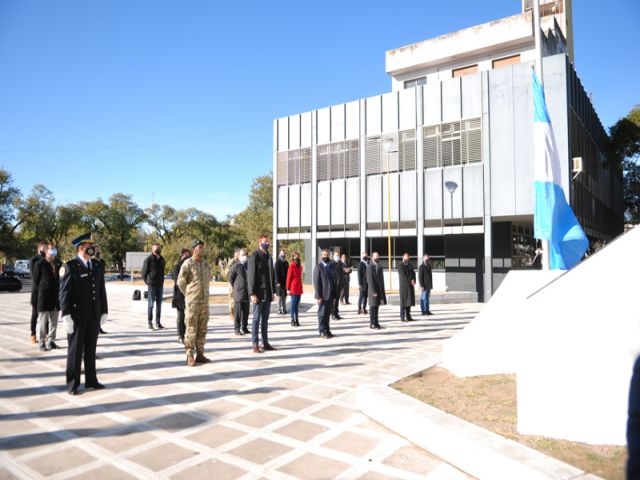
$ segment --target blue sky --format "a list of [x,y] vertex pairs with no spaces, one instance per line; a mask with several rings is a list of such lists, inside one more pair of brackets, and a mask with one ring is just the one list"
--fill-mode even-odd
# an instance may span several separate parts
[[[16,185],[26,194],[38,182],[46,185],[61,203],[107,198],[115,192],[129,193],[143,209],[154,202],[180,208],[197,207],[221,218],[245,208],[253,177],[268,173],[272,164],[272,119],[389,91],[391,82],[384,69],[384,51],[519,12],[521,0],[464,0],[445,2],[408,0],[397,4],[379,1],[271,1],[223,2],[199,0],[116,0],[102,1],[0,0],[0,168],[11,171]],[[635,0],[575,0],[574,5],[575,66],[586,90],[590,93],[603,124],[608,127],[640,101],[640,66],[637,57],[637,26],[640,22],[640,4]]]

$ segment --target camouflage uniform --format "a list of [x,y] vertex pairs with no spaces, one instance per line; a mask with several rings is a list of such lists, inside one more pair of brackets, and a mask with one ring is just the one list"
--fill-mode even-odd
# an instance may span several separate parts
[[209,264],[203,259],[199,262],[192,257],[184,261],[179,273],[177,283],[179,288],[184,294],[186,303],[185,316],[186,332],[184,340],[185,349],[190,352],[195,347],[197,354],[203,354],[209,317],[209,285],[211,277]]

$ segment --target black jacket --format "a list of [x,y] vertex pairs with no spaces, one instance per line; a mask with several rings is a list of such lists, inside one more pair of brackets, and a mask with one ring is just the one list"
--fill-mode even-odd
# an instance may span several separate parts
[[271,257],[268,253],[263,253],[260,249],[256,249],[253,254],[249,257],[247,265],[247,288],[249,296],[255,294],[259,301],[266,301],[271,302],[276,291],[275,284],[275,279],[273,262]]
[[361,261],[358,266],[358,282],[360,289],[361,290],[366,292],[367,290],[366,270],[367,270],[368,263]]
[[335,262],[330,262],[325,266],[323,262],[320,262],[315,268],[313,274],[313,283],[315,291],[314,298],[318,299],[322,298],[323,302],[329,302],[336,298],[337,289],[336,288],[335,274],[333,270],[337,267]]
[[288,271],[289,265],[288,261],[284,260],[280,260],[279,257],[275,264],[275,280],[276,284],[280,284],[280,288],[285,288],[287,275]]
[[177,285],[177,281],[180,270],[182,265],[186,259],[181,259],[175,266],[172,272],[172,277],[174,280],[174,286],[172,300],[172,307],[177,309],[184,310],[186,306],[185,301],[184,295]]
[[60,309],[59,302],[59,288],[60,284],[59,271],[61,263],[56,259],[51,263],[45,259],[35,263],[32,273],[33,288],[36,293],[36,303],[31,305],[37,307],[37,312],[46,312]]
[[[44,255],[39,253],[31,258],[29,262],[29,271],[33,277],[33,274],[35,269],[35,265],[40,261],[44,259]],[[30,302],[33,307],[37,306],[37,290],[36,286],[34,282],[32,282],[31,293],[31,297]]]
[[411,263],[404,264],[404,262],[400,262],[398,269],[399,282],[400,304],[403,307],[415,306],[415,288],[411,281],[415,284],[416,276],[414,268]]
[[164,282],[165,268],[165,259],[161,256],[157,257],[151,253],[145,260],[142,268],[141,275],[145,283],[149,286],[158,287],[162,287]]
[[99,325],[100,315],[108,313],[107,299],[104,278],[100,263],[92,260],[92,274],[88,271],[84,264],[76,257],[65,264],[60,281],[60,290],[59,297],[61,316],[70,315],[75,323],[82,323],[88,325]]
[[[370,306],[378,306],[382,304],[386,305],[387,304],[384,280],[383,268],[378,264],[372,262],[368,265],[366,274],[368,289],[368,300]],[[377,296],[373,297],[375,293]]]
[[418,279],[420,287],[430,291],[433,287],[432,272],[432,267],[430,261],[426,266],[423,261],[418,269]]
[[233,300],[237,303],[249,303],[249,295],[247,287],[247,265],[240,262],[236,262],[231,266],[229,273],[229,283],[231,284],[233,291]]

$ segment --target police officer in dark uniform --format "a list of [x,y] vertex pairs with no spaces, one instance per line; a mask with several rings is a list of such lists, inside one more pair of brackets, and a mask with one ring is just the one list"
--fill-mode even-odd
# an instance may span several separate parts
[[95,245],[90,238],[90,232],[73,239],[72,244],[78,249],[78,256],[65,264],[60,270],[60,290],[59,297],[62,320],[68,335],[68,348],[66,374],[67,385],[69,394],[77,395],[80,382],[82,358],[84,354],[85,370],[85,388],[101,389],[105,386],[99,383],[96,374],[96,349],[99,330],[101,325],[106,321],[108,308],[104,280],[104,274],[101,270],[102,264],[92,258],[95,254]]

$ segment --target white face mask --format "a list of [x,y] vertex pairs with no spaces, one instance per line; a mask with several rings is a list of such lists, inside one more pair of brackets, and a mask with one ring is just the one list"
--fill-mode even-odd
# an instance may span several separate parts
[[334,255],[334,260],[335,262],[339,262],[340,261],[340,257],[336,255],[335,257]]
[[245,255],[240,255],[239,260],[242,263],[246,263],[247,259],[247,256]]

